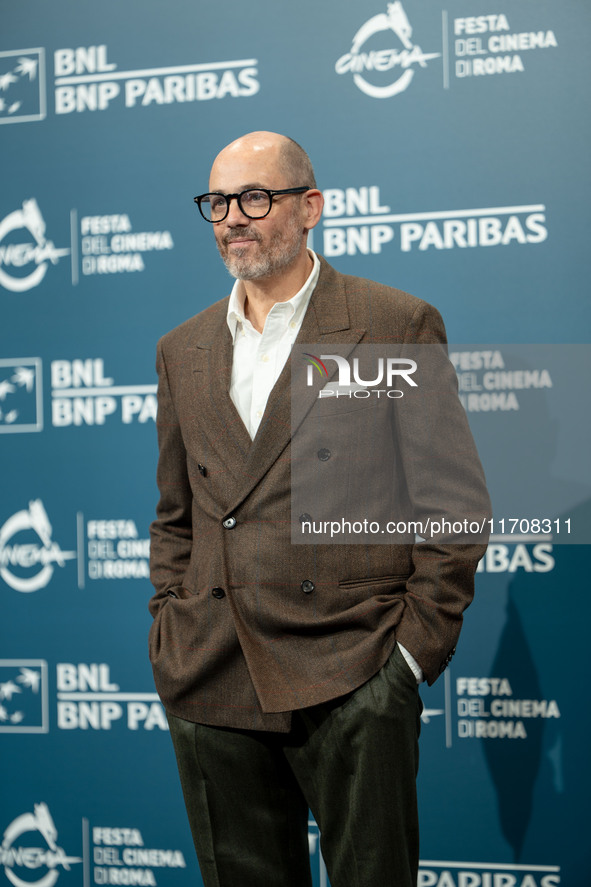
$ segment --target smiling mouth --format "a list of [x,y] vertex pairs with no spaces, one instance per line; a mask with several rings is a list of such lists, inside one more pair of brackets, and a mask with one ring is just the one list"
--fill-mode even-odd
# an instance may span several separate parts
[[233,244],[238,245],[254,242],[259,242],[260,239],[255,232],[250,231],[246,229],[240,230],[231,230],[227,232],[225,237],[223,238],[226,245],[229,246]]

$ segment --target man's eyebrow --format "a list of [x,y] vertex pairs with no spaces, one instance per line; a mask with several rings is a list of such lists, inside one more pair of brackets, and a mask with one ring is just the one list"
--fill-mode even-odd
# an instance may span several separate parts
[[[252,183],[248,183],[240,187],[239,191],[234,193],[242,193],[243,191],[261,189],[269,190],[266,185],[261,184],[260,182],[256,182]],[[231,192],[225,192],[219,189],[209,192],[212,193],[217,193],[223,195]]]

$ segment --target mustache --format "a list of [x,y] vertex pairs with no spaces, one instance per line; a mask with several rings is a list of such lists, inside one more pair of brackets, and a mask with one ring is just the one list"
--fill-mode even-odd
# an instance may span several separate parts
[[236,240],[242,240],[246,238],[261,242],[261,234],[249,226],[243,228],[230,230],[223,236],[223,243],[227,244]]

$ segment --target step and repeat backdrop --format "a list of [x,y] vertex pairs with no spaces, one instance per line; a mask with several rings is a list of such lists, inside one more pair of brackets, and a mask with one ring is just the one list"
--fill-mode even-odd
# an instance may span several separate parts
[[[138,0],[23,0],[0,11],[0,607],[0,843],[0,886],[201,885],[162,706],[155,693],[147,657],[149,525],[156,504],[155,345],[160,335],[229,292],[231,283],[192,197],[207,190],[210,161],[223,146],[245,132],[265,128],[289,134],[308,149],[327,205],[311,242],[337,269],[403,288],[438,306],[445,319],[463,401],[474,428],[498,513],[457,654],[435,686],[423,689],[422,760],[419,782],[422,824],[420,887],[579,887],[589,883],[590,849],[584,830],[591,788],[587,763],[590,716],[584,685],[590,605],[587,544],[590,505],[588,406],[590,303],[588,295],[588,101],[590,10],[583,0],[257,0],[253,3]],[[315,885],[328,885],[316,824],[310,819],[310,851]]]

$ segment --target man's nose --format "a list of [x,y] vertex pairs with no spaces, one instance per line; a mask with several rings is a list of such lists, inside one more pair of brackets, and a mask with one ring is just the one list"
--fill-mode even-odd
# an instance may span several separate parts
[[228,215],[224,221],[230,226],[241,225],[248,225],[250,220],[242,211],[239,206],[238,201],[236,197],[231,197],[229,201]]

